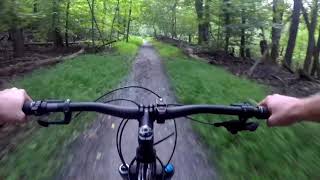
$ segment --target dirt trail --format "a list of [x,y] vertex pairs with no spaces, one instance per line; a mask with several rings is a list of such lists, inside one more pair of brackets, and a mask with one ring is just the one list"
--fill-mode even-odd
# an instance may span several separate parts
[[[118,172],[118,168],[120,164],[120,159],[117,154],[115,137],[117,128],[120,122],[119,119],[108,116],[102,116],[96,120],[90,128],[80,136],[70,147],[70,155],[61,174],[56,178],[61,179],[65,179],[88,180],[86,179],[108,180],[121,179]],[[216,175],[213,169],[209,164],[205,153],[201,146],[199,139],[193,132],[190,125],[190,122],[184,119],[177,119],[178,135],[177,147],[174,155],[172,161],[175,167],[176,171],[173,179],[190,180],[215,179]],[[162,65],[161,60],[152,46],[146,43],[142,46],[133,66],[131,74],[123,85],[137,85],[146,87],[153,90],[162,96],[167,103],[174,103],[175,99]],[[124,133],[123,145],[123,151],[126,161],[131,161],[135,154],[137,143],[137,121],[129,121]],[[114,96],[131,99],[141,103],[147,104],[154,103],[156,99],[155,96],[136,89],[130,89],[117,94]],[[175,138],[171,137],[170,139],[156,146],[158,156],[165,162],[169,159]],[[156,141],[172,133],[174,129],[173,124],[171,121],[163,125],[155,125],[155,141]]]

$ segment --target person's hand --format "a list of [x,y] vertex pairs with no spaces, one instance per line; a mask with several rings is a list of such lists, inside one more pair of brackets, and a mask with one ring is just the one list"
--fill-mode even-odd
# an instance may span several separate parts
[[15,123],[17,122],[22,123],[26,121],[26,117],[22,110],[23,104],[27,101],[31,101],[31,98],[27,95],[26,91],[22,89],[12,88],[13,89],[8,89],[1,91],[0,92],[0,124],[7,123]]
[[290,125],[297,122],[297,121],[301,120],[301,113],[303,110],[303,101],[300,99],[292,97],[280,95],[278,94],[273,94],[275,95],[270,95],[260,102],[259,104],[268,108],[268,109],[271,113],[271,115],[266,123],[270,126],[285,126]]

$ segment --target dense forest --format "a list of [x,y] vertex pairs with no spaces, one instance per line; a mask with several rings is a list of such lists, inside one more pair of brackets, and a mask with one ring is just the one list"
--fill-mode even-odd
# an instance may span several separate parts
[[315,0],[304,1],[300,0],[275,0],[271,1],[263,0],[165,0],[161,1],[149,0],[55,0],[48,1],[39,0],[4,0],[0,2],[1,15],[0,30],[1,54],[12,48],[14,57],[23,56],[25,47],[31,44],[52,43],[56,48],[67,47],[73,43],[88,42],[93,47],[99,47],[120,40],[128,41],[129,35],[156,36],[165,36],[186,41],[215,49],[221,49],[229,53],[245,58],[256,58],[262,56],[264,61],[281,64],[288,69],[294,71],[300,69],[307,75],[320,76],[319,63],[320,40],[318,22],[319,1]]

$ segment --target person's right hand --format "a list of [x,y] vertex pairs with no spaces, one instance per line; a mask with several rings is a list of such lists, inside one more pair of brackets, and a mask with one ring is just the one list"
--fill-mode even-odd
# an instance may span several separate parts
[[31,101],[31,98],[27,95],[26,91],[22,89],[12,88],[13,89],[8,89],[1,91],[0,92],[0,124],[7,123],[14,123],[16,122],[21,123],[26,121],[26,117],[22,110],[23,104],[27,101]]
[[268,109],[271,113],[271,115],[266,123],[270,126],[285,126],[290,125],[297,122],[297,121],[301,120],[302,116],[301,112],[303,111],[303,100],[297,98],[275,94],[274,95],[270,95],[260,102],[259,105],[267,107]]

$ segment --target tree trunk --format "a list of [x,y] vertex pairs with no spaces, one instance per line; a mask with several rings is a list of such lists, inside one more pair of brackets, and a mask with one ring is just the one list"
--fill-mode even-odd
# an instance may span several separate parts
[[282,22],[284,10],[284,4],[283,0],[273,0],[273,23],[271,35],[272,35],[271,52],[271,59],[272,63],[276,63],[277,59],[279,55],[279,42],[281,37],[282,25],[283,27]]
[[103,23],[105,26],[101,29],[105,29],[105,32],[107,32],[108,28],[107,30],[108,26],[108,22],[107,17],[108,14],[107,9],[107,0],[104,0],[103,3],[103,12],[104,10],[103,15]]
[[209,19],[210,18],[209,3],[210,1],[207,0],[205,4],[203,0],[195,0],[195,5],[198,21],[198,44],[208,44],[209,36],[209,24],[210,26]]
[[297,34],[298,34],[299,23],[300,17],[300,13],[302,5],[302,1],[300,0],[294,0],[293,12],[292,13],[291,23],[289,31],[289,37],[287,45],[285,54],[284,59],[283,65],[286,66],[291,69],[292,59],[293,54],[295,46]]
[[230,30],[230,26],[229,28],[230,22],[230,0],[223,0],[223,6],[224,18],[225,34],[225,45],[224,49],[227,53],[229,49]]
[[312,63],[312,57],[315,45],[315,39],[314,35],[316,27],[317,22],[318,4],[318,0],[313,0],[313,6],[311,12],[311,22],[308,21],[308,17],[304,8],[303,9],[304,18],[305,18],[307,26],[308,26],[308,43],[306,55],[303,69],[306,74],[310,74],[311,67]]
[[204,10],[204,16],[203,33],[203,40],[204,44],[208,45],[209,41],[210,29],[210,1],[212,0],[207,0],[205,1]]
[[[101,32],[98,24],[95,17],[94,8],[94,0],[92,2],[93,4],[91,5],[89,1],[90,0],[87,0],[87,2],[89,7],[90,13],[91,11],[93,25],[92,26],[93,32],[92,30],[93,34],[94,39],[93,37],[94,40],[95,38],[95,31],[94,24],[95,26],[98,31],[100,38],[100,39],[104,45],[105,43],[105,42]],[[94,46],[94,42],[93,40],[93,44]]]
[[20,57],[24,55],[24,42],[23,29],[18,26],[18,21],[19,19],[17,15],[17,5],[16,0],[11,0],[12,5],[11,3],[9,14],[8,15],[12,18],[12,22],[11,20],[10,24],[9,36],[8,41],[10,38],[13,42],[12,44],[14,53],[13,56],[16,57]]
[[[119,5],[118,3],[117,6],[115,10],[114,16],[112,21],[110,33],[109,40],[111,40],[113,35],[114,26],[115,20],[117,16],[118,6]],[[119,0],[118,1],[119,4],[119,1]]]
[[60,30],[58,26],[59,22],[59,0],[53,0],[52,15],[52,21],[51,36],[53,37],[54,45],[56,48],[60,48],[63,47],[63,39]]
[[122,39],[123,37],[123,40],[126,40],[126,29],[128,17],[128,11],[127,13],[128,9],[126,7],[125,12],[125,16],[122,23],[122,32],[121,32],[123,35]]
[[245,27],[244,27],[246,23],[245,12],[244,14],[244,9],[242,9],[241,20],[242,27],[241,29],[241,33],[240,48],[240,56],[243,58],[245,58],[245,53],[246,55],[245,51],[246,47],[246,43],[245,40],[246,42],[245,31]]
[[176,14],[177,0],[175,0],[174,4],[172,8],[172,19],[171,32],[171,36],[172,38],[176,38],[177,37],[176,26],[176,19],[177,21],[176,16]]
[[95,31],[94,26],[94,11],[95,7],[94,9],[95,5],[95,0],[92,0],[91,5],[91,19],[92,17],[91,22],[92,20],[91,24],[92,28],[91,26],[91,31],[92,35],[91,33],[92,39],[92,46],[94,49],[95,45],[95,34],[94,29]]
[[129,40],[130,25],[131,20],[132,6],[132,0],[130,0],[129,14],[128,17],[127,27],[126,38],[126,42],[130,41]]
[[153,34],[156,39],[157,39],[157,30],[155,26],[155,24],[152,25],[153,30]]
[[[120,6],[118,6],[118,10],[117,13],[118,13],[117,16],[117,27],[118,25],[119,27],[121,23],[120,20]],[[117,40],[119,40],[120,36],[120,28],[118,27],[117,30]],[[118,1],[118,5],[119,5],[119,0]]]
[[311,75],[312,75],[319,78],[320,76],[319,61],[320,45],[320,27],[319,30],[317,44],[314,51],[314,63],[312,69]]
[[66,17],[65,32],[65,41],[66,47],[69,47],[69,38],[68,34],[69,26],[69,18],[70,4],[70,0],[68,0],[67,3],[66,13]]
[[13,45],[14,57],[22,57],[24,54],[24,41],[23,30],[22,28],[12,27],[10,31],[11,36],[13,41]]
[[34,0],[33,7],[33,13],[38,13],[38,0]]
[[251,59],[251,53],[249,48],[246,48],[245,53],[245,57]]
[[[264,39],[260,41],[260,49],[261,55],[264,55],[265,53],[266,50],[267,52],[268,48],[268,44],[266,40]],[[266,56],[267,58],[267,55]]]
[[204,11],[203,6],[203,0],[195,0],[195,7],[197,15],[198,23],[198,44],[202,44],[203,43],[202,32],[202,28],[203,30],[202,25],[204,23],[202,23]]
[[59,28],[55,28],[54,31],[54,45],[56,48],[60,48],[64,46],[63,41],[63,36],[62,36]]

